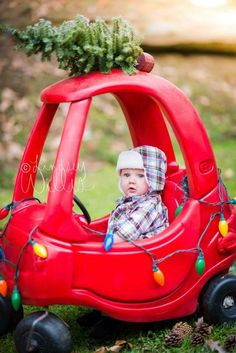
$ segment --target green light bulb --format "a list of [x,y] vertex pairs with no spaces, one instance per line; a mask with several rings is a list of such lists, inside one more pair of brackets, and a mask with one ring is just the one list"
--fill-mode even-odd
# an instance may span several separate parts
[[175,217],[177,217],[181,212],[184,206],[183,202],[182,204],[180,204],[177,208],[175,212]]
[[21,304],[21,296],[18,289],[16,285],[15,284],[11,298],[11,301],[12,305],[16,312],[18,310]]
[[205,269],[205,262],[203,254],[200,254],[197,259],[195,266],[196,268],[196,272],[200,275],[202,275]]

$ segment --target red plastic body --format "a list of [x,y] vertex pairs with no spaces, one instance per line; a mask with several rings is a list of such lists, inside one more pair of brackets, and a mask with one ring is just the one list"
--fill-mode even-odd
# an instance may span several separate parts
[[[180,90],[164,79],[149,73],[139,72],[135,75],[129,76],[118,70],[114,70],[109,74],[93,73],[80,77],[72,78],[56,83],[43,91],[41,97],[43,104],[35,123],[19,168],[14,190],[13,201],[19,201],[33,196],[37,168],[45,140],[58,105],[63,102],[70,102],[70,106],[66,119],[52,174],[47,204],[38,204],[35,200],[22,202],[14,211],[2,242],[2,246],[7,259],[16,263],[22,248],[26,243],[33,228],[38,227],[33,236],[34,240],[47,247],[48,257],[44,260],[35,255],[31,246],[25,250],[19,265],[19,288],[24,304],[36,305],[70,304],[94,307],[117,319],[143,322],[163,320],[188,315],[195,312],[202,288],[215,275],[227,272],[236,257],[235,248],[236,214],[233,206],[226,204],[224,214],[229,224],[231,241],[222,238],[218,231],[218,218],[216,217],[206,232],[201,244],[206,264],[205,272],[200,276],[196,273],[195,264],[198,254],[192,253],[177,254],[160,263],[160,268],[165,276],[165,284],[162,288],[153,280],[152,265],[150,257],[132,244],[124,242],[115,244],[109,252],[104,251],[103,237],[92,233],[83,228],[80,217],[72,212],[73,198],[73,188],[82,138],[92,98],[97,95],[112,93],[120,104],[127,122],[134,146],[146,144],[159,147],[166,153],[168,162],[167,179],[163,197],[169,211],[170,225],[166,230],[150,239],[141,240],[140,244],[160,258],[176,250],[194,248],[207,224],[212,213],[219,211],[220,207],[214,207],[198,202],[199,198],[211,202],[219,201],[217,166],[207,134],[197,113],[192,104]],[[179,216],[174,218],[175,210],[182,201],[183,194],[177,186],[184,174],[188,176],[190,197]],[[170,124],[178,141],[185,163],[185,168],[180,168],[176,160],[166,122]],[[6,264],[3,268],[3,274],[11,291],[13,286],[14,268]],[[90,228],[101,231],[106,231],[108,216],[92,221]]]

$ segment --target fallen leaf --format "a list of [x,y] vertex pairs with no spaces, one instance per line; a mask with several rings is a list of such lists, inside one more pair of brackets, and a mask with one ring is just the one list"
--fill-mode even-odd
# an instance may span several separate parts
[[199,102],[204,106],[209,106],[210,105],[210,101],[208,97],[204,96],[200,96],[199,98]]
[[15,91],[14,91],[10,88],[7,87],[3,89],[1,94],[1,98],[0,111],[4,113],[5,112],[9,109],[9,108],[14,102],[17,98],[17,95]]
[[109,347],[109,352],[113,352],[117,353],[121,351],[123,348],[124,347],[117,345],[113,345],[115,346]]
[[7,64],[7,59],[0,59],[0,73],[2,73]]
[[224,172],[224,178],[228,180],[229,179],[233,178],[234,176],[234,172],[232,168],[227,168]]
[[117,345],[130,345],[130,343],[126,342],[128,341],[122,340],[118,340],[114,343]]
[[131,349],[132,347],[132,345],[131,344],[124,340],[117,340],[115,343],[115,345],[108,348],[110,352],[116,352],[114,353],[120,352],[123,348],[127,348]]
[[93,353],[105,353],[106,352],[106,348],[103,346],[99,348]]
[[220,347],[219,341],[210,340],[206,340],[205,343],[206,344],[209,346],[212,351],[215,351],[219,353],[227,353],[225,349],[221,346]]
[[198,319],[196,322],[196,324],[202,324],[204,321],[203,316],[199,318]]
[[25,97],[24,97],[20,99],[16,99],[14,103],[14,109],[18,112],[24,112],[29,111],[30,103],[29,99]]

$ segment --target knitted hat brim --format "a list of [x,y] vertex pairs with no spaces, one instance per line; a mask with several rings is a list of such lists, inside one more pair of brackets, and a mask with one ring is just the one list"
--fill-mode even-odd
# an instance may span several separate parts
[[117,165],[116,169],[119,174],[122,169],[145,169],[144,166],[142,156],[138,152],[131,150],[127,150],[129,151],[125,151],[121,152],[118,158]]

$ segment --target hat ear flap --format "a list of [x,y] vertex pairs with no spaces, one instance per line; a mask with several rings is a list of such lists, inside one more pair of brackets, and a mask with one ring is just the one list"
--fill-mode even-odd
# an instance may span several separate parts
[[150,189],[150,183],[148,179],[146,170],[144,167],[144,174],[147,185],[148,185],[148,189]]

